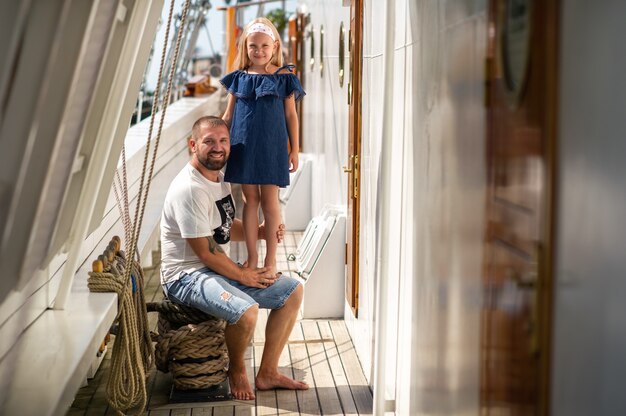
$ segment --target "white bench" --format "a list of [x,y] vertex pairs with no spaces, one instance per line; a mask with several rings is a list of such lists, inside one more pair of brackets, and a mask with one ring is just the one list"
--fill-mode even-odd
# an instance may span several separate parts
[[311,219],[312,215],[312,203],[311,199],[312,191],[312,170],[313,160],[311,155],[302,153],[299,158],[299,169],[295,172],[290,174],[290,186],[280,190],[279,197],[283,220],[287,229],[297,231],[304,230]]

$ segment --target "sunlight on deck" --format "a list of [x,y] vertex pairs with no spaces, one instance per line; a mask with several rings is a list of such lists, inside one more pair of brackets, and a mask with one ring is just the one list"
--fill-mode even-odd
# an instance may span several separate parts
[[[143,413],[150,416],[245,415],[321,415],[372,415],[372,393],[368,385],[345,324],[343,320],[298,320],[281,356],[279,370],[290,376],[308,383],[312,389],[297,392],[284,390],[256,392],[256,400],[248,402],[226,402],[179,404],[168,404],[171,385],[171,376],[157,371],[154,367],[149,372],[147,385],[149,397],[148,411]],[[110,367],[110,350],[93,379],[89,380],[88,385],[80,389],[67,415],[112,415],[116,412],[107,405],[105,389]],[[247,352],[248,376],[252,384],[259,363],[264,344],[264,330],[268,312],[262,309],[251,345]],[[278,247],[278,270],[291,270],[287,256],[295,251],[302,234],[298,232],[287,232],[284,243]],[[159,301],[163,296],[159,282],[158,261],[154,261],[157,267],[145,270],[145,302]],[[149,313],[149,326],[156,332],[157,313]],[[259,253],[263,259],[264,246]],[[112,339],[108,345],[110,349],[114,343]]]

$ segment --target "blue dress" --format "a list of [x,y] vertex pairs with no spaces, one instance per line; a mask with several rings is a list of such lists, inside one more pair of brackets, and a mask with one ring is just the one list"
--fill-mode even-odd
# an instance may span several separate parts
[[236,97],[230,132],[231,138],[231,153],[226,167],[225,181],[242,184],[271,184],[284,187],[289,185],[288,133],[285,116],[284,100],[294,94],[296,102],[306,94],[294,73],[278,74],[283,68],[293,69],[294,65],[286,65],[273,74],[250,74],[241,70],[237,70],[225,76],[220,81],[228,91]]

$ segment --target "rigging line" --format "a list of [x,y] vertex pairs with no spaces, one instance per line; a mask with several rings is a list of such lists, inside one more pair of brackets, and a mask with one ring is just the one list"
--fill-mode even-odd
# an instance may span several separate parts
[[124,221],[126,221],[124,226],[126,235],[125,237],[125,241],[130,241],[131,235],[131,223],[129,203],[128,193],[127,172],[126,160],[125,143],[123,143],[122,148],[122,178],[121,187],[124,206],[124,210],[125,214]]
[[124,230],[124,235],[125,241],[128,241],[130,236],[129,233],[129,228],[127,227],[127,223],[123,206],[120,195],[121,191],[118,191],[118,188],[121,188],[121,181],[117,172],[113,182],[113,189],[117,207],[123,224]]
[[[146,146],[137,198],[137,202],[131,235],[131,241],[126,241],[127,255],[127,259],[133,259],[135,255],[135,244],[136,246],[135,236],[138,232],[137,227],[140,208],[140,201],[142,200],[144,184],[148,158],[150,153],[150,146],[154,125],[158,104],[158,97],[159,97],[168,43],[169,41],[170,29],[172,25],[173,12],[175,0],[171,0],[163,45],[157,83],[154,94],[155,99],[153,99],[148,136],[146,140]],[[125,271],[125,286],[130,278],[130,269]],[[125,165],[125,158],[122,163]]]
[[[151,132],[147,138],[146,151],[142,173],[136,212],[135,215],[135,220],[132,238],[132,243],[129,249],[130,253],[127,258],[132,259],[136,251],[136,246],[141,228],[144,213],[154,168],[157,153],[169,100],[165,100],[160,114],[158,130],[155,139],[155,143],[148,175],[145,192],[143,192],[144,182],[148,158],[149,145],[151,137]],[[183,28],[185,24],[188,10],[189,10],[190,0],[187,0],[184,6],[173,59],[168,79],[166,97],[170,96],[183,34]],[[127,285],[130,278],[130,269],[126,270],[125,285]],[[155,114],[153,113],[151,120],[151,127],[153,126]]]
[[206,22],[206,20],[204,24],[203,22],[203,26],[205,30],[209,44],[209,46],[214,57],[215,55],[216,57],[216,53],[214,48],[209,30]]
[[[137,227],[137,235],[134,237],[137,239],[142,222],[152,177],[158,149],[167,108],[169,100],[163,103],[162,115],[159,121],[159,128],[155,140],[155,144],[147,181],[145,195],[141,205],[141,213],[138,219],[139,223]],[[183,31],[182,30],[186,22],[187,13],[189,8],[190,0],[187,0],[185,4],[181,21],[181,30],[177,39],[176,47],[173,62],[170,73],[167,88],[167,92],[166,96],[170,97],[173,81],[176,69],[176,65],[179,55]]]

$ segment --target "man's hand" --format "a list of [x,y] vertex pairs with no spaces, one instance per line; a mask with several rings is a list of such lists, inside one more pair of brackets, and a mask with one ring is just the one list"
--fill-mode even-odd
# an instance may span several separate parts
[[[284,237],[284,231],[285,227],[284,224],[279,224],[278,229],[276,233],[277,242],[279,243],[283,241]],[[263,239],[267,240],[265,233],[265,227],[264,223],[259,226],[258,237],[259,239]]]
[[281,275],[272,275],[268,272],[268,268],[263,268],[253,269],[245,266],[241,268],[241,275],[239,281],[240,283],[250,287],[265,288],[271,286],[277,279]]

